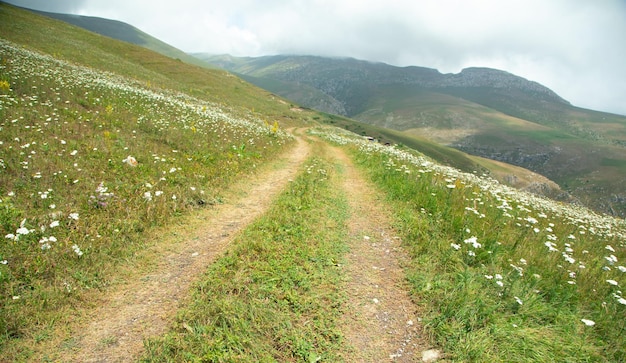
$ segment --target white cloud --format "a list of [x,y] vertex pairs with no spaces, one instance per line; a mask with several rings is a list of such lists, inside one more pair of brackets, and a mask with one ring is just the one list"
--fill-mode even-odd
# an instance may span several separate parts
[[[166,42],[188,52],[226,53],[253,56],[284,53],[346,56],[403,66],[414,65],[436,68],[445,73],[456,72],[467,66],[484,66],[498,68],[544,84],[576,105],[626,114],[626,104],[620,99],[626,92],[626,68],[622,65],[626,56],[626,3],[620,0],[589,1],[585,0],[471,0],[374,0],[365,2],[360,0],[261,0],[179,0],[175,2],[160,0],[110,0],[105,2],[96,0],[56,1],[56,10],[125,21]],[[34,0],[12,1],[30,6],[52,3]]]

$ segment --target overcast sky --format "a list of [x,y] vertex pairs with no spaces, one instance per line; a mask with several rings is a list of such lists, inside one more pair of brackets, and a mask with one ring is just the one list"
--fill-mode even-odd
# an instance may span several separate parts
[[226,53],[238,56],[255,56],[275,54],[299,54],[350,57],[402,66],[414,65],[435,68],[444,73],[457,73],[465,67],[480,66],[501,69],[545,85],[576,106],[617,113],[626,115],[626,0],[176,0],[8,0],[17,5],[46,11],[95,16],[124,21],[186,52]]

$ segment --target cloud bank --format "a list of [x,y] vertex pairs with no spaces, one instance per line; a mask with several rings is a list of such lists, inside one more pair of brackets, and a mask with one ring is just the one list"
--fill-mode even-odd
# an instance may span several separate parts
[[465,67],[480,66],[501,69],[543,84],[577,106],[622,114],[626,114],[626,102],[622,99],[626,92],[626,2],[619,0],[588,1],[584,0],[512,0],[508,1],[488,0],[465,1],[461,0],[374,0],[365,2],[352,0],[262,0],[180,0],[176,2],[157,0],[110,0],[105,2],[96,0],[57,0],[53,2],[37,0],[12,0],[17,5],[48,11],[95,16],[124,21],[184,51],[243,56],[256,56],[274,54],[299,54],[350,57],[402,66],[414,65],[435,68],[444,73],[456,73]]

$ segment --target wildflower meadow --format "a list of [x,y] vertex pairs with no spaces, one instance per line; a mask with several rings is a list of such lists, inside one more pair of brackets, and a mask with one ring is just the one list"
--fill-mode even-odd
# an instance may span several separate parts
[[624,220],[600,215],[581,207],[556,202],[507,187],[488,177],[475,175],[437,164],[411,150],[380,145],[334,129],[317,129],[314,133],[350,148],[364,171],[369,174],[394,206],[397,227],[412,258],[407,274],[415,301],[428,309],[424,321],[427,331],[453,361],[505,361],[515,362],[544,361],[626,361],[626,300],[622,291],[626,283],[626,224]]
[[215,104],[165,89],[157,89],[144,82],[74,64],[17,45],[0,39],[0,232],[1,236],[0,263],[0,341],[25,335],[53,306],[59,311],[76,303],[81,291],[101,288],[110,283],[110,271],[118,262],[129,258],[147,244],[142,233],[190,210],[220,203],[220,191],[240,174],[253,171],[257,164],[279,152],[292,139],[277,126],[263,120],[237,116]]

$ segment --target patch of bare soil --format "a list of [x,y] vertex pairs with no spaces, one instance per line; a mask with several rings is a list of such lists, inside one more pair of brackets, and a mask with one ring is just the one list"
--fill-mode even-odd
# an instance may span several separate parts
[[390,224],[390,213],[372,186],[368,184],[350,160],[340,148],[333,148],[332,152],[344,168],[343,187],[347,194],[352,214],[349,220],[350,239],[348,243],[350,250],[346,257],[347,289],[348,299],[342,329],[352,349],[345,353],[345,360],[351,362],[401,362],[434,361],[439,358],[439,353],[434,350],[428,350],[427,342],[423,339],[418,307],[411,300],[408,293],[409,289],[401,264],[408,259]]
[[273,168],[242,181],[234,187],[225,204],[218,205],[181,224],[164,231],[163,239],[175,239],[172,243],[155,243],[148,253],[155,261],[149,273],[128,273],[127,281],[99,297],[98,306],[83,319],[84,323],[73,339],[70,347],[65,349],[60,360],[66,362],[134,362],[142,353],[144,339],[164,333],[171,323],[177,310],[188,293],[191,285],[208,266],[226,250],[233,236],[265,211],[275,197],[295,175],[309,153],[309,145],[299,139],[297,145],[276,162]]

